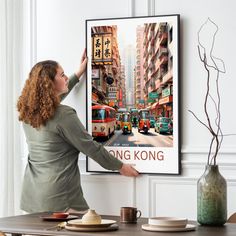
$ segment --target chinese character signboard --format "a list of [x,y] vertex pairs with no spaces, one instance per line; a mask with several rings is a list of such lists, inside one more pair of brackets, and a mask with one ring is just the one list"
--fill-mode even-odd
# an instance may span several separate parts
[[[86,21],[86,44],[88,58],[87,73],[87,123],[88,131],[96,141],[100,143],[116,158],[125,163],[134,164],[136,169],[141,173],[160,174],[180,174],[180,157],[179,148],[180,144],[179,133],[179,30],[180,15],[166,15],[162,16],[141,17],[108,19],[92,19]],[[86,166],[87,172],[110,172],[91,159],[87,157]]]
[[111,36],[104,36],[103,39],[103,57],[105,61],[111,61],[112,57],[112,47],[111,40]]
[[93,39],[93,59],[96,61],[101,61],[102,59],[102,53],[103,55],[102,48],[103,44],[102,43],[102,36],[94,36]]
[[108,63],[112,63],[112,39],[111,34],[106,35],[100,34],[94,34],[92,37],[93,44],[92,49],[93,53],[92,57],[92,61],[96,64],[101,64],[106,62]]

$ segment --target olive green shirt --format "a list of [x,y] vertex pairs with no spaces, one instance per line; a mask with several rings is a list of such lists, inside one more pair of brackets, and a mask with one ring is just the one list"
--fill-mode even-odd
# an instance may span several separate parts
[[[21,200],[21,209],[27,212],[58,211],[64,211],[71,208],[79,211],[89,209],[88,204],[84,198],[80,180],[80,173],[78,165],[78,154],[81,152],[93,159],[103,167],[109,170],[119,170],[122,166],[122,162],[114,157],[100,144],[94,141],[92,137],[88,133],[79,119],[75,110],[68,106],[59,104],[53,119],[49,120],[44,127],[36,129],[29,125],[24,123],[23,126],[25,133],[29,150],[28,161],[25,172]],[[78,78],[74,75],[70,81],[70,90],[75,85]]]

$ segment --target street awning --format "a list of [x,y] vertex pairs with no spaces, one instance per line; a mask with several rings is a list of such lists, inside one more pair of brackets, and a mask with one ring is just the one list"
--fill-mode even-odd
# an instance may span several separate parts
[[154,102],[156,103],[152,104],[151,109],[152,110],[157,108],[158,104],[158,102]]

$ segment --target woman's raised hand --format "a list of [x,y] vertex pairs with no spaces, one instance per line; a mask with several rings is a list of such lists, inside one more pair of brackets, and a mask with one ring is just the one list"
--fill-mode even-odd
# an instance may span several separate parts
[[87,61],[88,61],[86,53],[86,49],[85,48],[81,58],[81,63],[79,68],[75,73],[78,78],[80,78],[83,73],[85,72],[87,65]]

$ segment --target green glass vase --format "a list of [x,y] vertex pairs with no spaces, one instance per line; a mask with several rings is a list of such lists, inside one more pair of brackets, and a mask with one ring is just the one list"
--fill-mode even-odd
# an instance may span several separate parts
[[197,219],[198,223],[202,225],[217,226],[224,225],[227,220],[227,184],[225,178],[220,174],[219,170],[218,165],[207,165],[204,173],[198,181],[197,186]]

